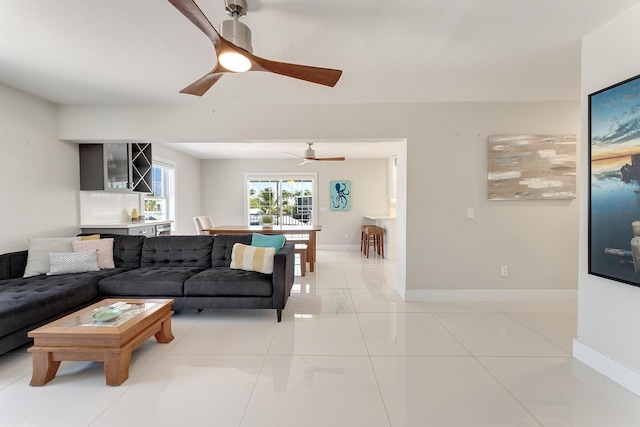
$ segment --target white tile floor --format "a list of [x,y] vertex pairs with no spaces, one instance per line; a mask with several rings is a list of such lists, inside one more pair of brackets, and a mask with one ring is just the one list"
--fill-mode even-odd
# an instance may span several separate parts
[[640,399],[571,357],[571,344],[576,332],[576,305],[572,303],[419,303],[402,301],[393,290],[395,265],[376,258],[365,259],[357,252],[320,252],[316,272],[299,277],[280,324],[276,323],[274,310],[182,312],[173,318],[174,342],[162,345],[151,339],[134,353],[129,379],[120,387],[106,387],[101,363],[63,362],[56,378],[44,387],[30,387],[31,359],[25,348],[0,356],[0,426],[240,426],[245,427],[330,426],[334,427],[417,426],[580,426],[640,426]]

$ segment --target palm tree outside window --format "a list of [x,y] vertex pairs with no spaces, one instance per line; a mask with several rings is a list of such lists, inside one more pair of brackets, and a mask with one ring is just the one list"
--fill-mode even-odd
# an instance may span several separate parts
[[312,225],[314,220],[314,198],[315,176],[296,176],[288,178],[277,177],[257,177],[253,176],[247,179],[248,197],[248,224],[253,225],[260,225],[264,216],[272,216],[274,225]]

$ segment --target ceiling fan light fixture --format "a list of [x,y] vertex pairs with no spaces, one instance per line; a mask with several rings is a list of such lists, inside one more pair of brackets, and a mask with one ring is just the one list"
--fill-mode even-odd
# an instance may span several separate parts
[[218,59],[221,65],[228,70],[235,72],[244,72],[248,71],[251,67],[251,63],[249,59],[242,55],[238,53],[234,52],[226,52],[219,55]]
[[215,68],[179,92],[202,97],[225,73],[252,71],[260,71],[272,73],[330,87],[334,87],[342,75],[342,70],[308,66],[275,61],[254,56],[251,44],[251,30],[245,25],[239,22],[239,18],[246,15],[247,9],[247,0],[225,0],[225,10],[232,20],[222,21],[220,31],[214,27],[194,0],[168,0],[171,4],[209,38],[215,48],[217,63]]

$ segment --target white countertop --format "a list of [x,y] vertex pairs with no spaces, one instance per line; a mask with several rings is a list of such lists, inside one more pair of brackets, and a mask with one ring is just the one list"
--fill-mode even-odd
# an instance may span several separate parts
[[396,219],[396,217],[395,216],[383,215],[364,215],[364,219],[365,218],[373,220],[387,220]]
[[96,224],[81,224],[79,228],[133,228],[138,227],[151,226],[161,224],[169,224],[173,223],[173,220],[146,220],[144,221],[124,221],[112,222]]

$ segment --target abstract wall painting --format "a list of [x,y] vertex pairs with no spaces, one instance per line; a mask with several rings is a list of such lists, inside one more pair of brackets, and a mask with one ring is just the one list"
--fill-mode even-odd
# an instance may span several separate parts
[[330,181],[330,210],[335,211],[346,211],[350,210],[351,206],[351,194],[350,181]]
[[589,201],[589,274],[606,278],[640,287],[640,75],[589,95],[589,166],[590,170]]
[[488,200],[543,200],[574,199],[576,195],[576,148],[577,138],[575,134],[568,135],[497,135],[488,137]]

